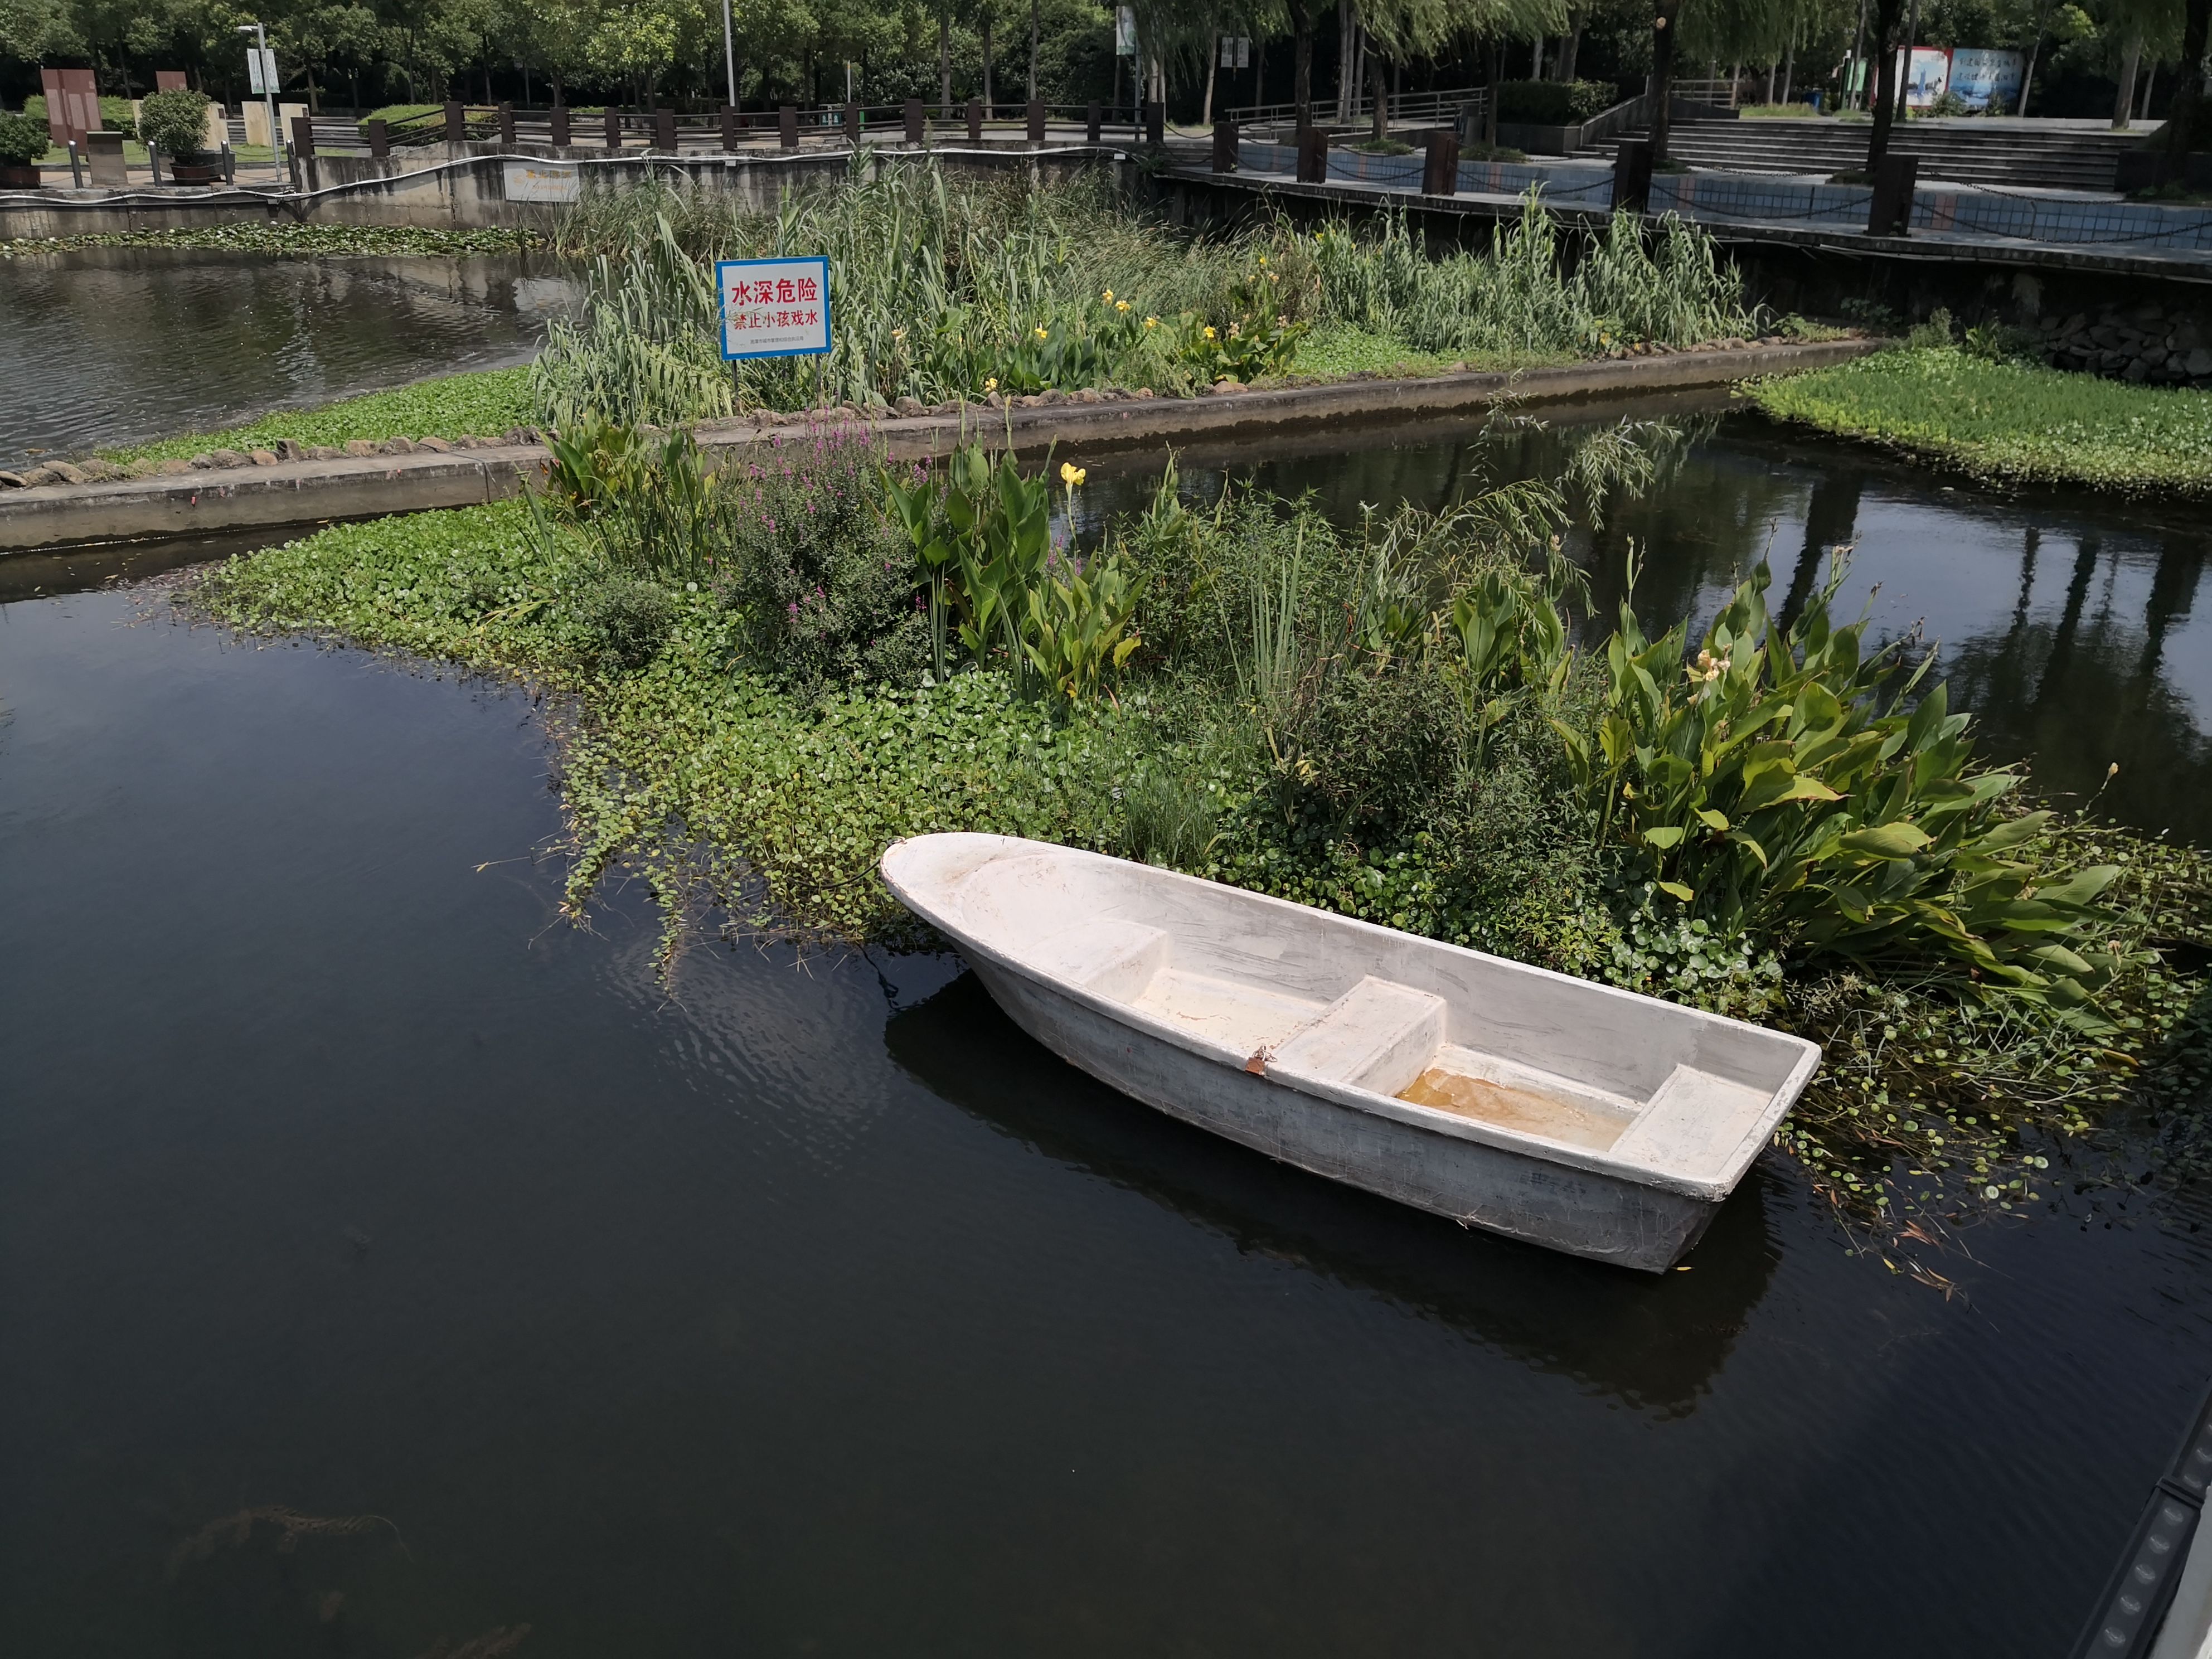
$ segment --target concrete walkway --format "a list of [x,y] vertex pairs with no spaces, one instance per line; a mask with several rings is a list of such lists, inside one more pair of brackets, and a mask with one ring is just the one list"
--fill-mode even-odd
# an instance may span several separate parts
[[[1552,405],[1671,390],[1723,386],[1742,379],[1826,366],[1876,349],[1878,341],[1851,339],[1821,343],[1749,343],[1508,374],[1469,371],[1418,379],[1371,379],[1261,389],[1231,388],[1187,399],[1098,393],[1062,394],[871,420],[851,410],[706,423],[697,429],[702,447],[720,453],[774,442],[787,429],[824,419],[863,424],[896,460],[945,454],[969,436],[1011,437],[1016,450],[1032,453],[1052,445],[1077,455],[1164,445],[1197,437],[1255,441],[1353,422],[1369,423],[1480,412],[1501,404]],[[501,442],[490,447],[294,460],[233,459],[231,464],[110,482],[51,484],[0,492],[0,554],[139,539],[285,527],[479,503],[513,495],[549,459],[538,442]]]

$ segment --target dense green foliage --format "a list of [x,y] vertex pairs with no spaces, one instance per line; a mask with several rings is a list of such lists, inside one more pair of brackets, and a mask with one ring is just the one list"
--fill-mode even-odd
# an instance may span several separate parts
[[[1740,278],[1703,233],[1671,219],[1650,234],[1624,215],[1574,262],[1557,220],[1534,200],[1491,252],[1429,257],[1395,216],[1362,235],[1339,223],[1310,236],[1275,221],[1231,236],[1192,238],[1131,210],[1101,174],[1053,188],[964,181],[921,163],[787,198],[775,214],[747,214],[723,198],[653,188],[594,193],[557,225],[556,243],[594,260],[581,314],[554,327],[538,369],[544,419],[661,424],[729,413],[735,403],[789,410],[835,402],[865,408],[1109,386],[1185,392],[1225,379],[1246,383],[1306,370],[1309,337],[1367,348],[1375,364],[1420,357],[1506,368],[1601,353],[1643,340],[1678,347],[1759,331],[1761,319],[1742,305]],[[829,357],[742,362],[733,376],[719,356],[710,259],[802,250],[829,258],[837,323]]]
[[288,438],[303,445],[336,445],[358,439],[379,441],[397,437],[498,435],[530,421],[532,409],[527,367],[450,375],[349,398],[316,409],[272,412],[245,425],[206,434],[186,434],[106,453],[120,461],[186,458],[221,446],[246,451]]
[[228,252],[286,257],[358,256],[369,257],[462,257],[525,252],[542,246],[543,240],[536,231],[520,228],[454,230],[407,227],[301,223],[287,220],[207,225],[175,228],[0,240],[0,258],[93,247],[156,247]]
[[1619,90],[1608,82],[1564,81],[1506,81],[1498,88],[1498,116],[1500,122],[1552,125],[1574,125],[1588,121],[1620,100]]
[[1835,368],[1752,384],[1747,395],[1771,415],[1933,459],[1990,482],[2073,483],[2121,491],[2212,496],[2212,398],[2199,391],[2135,386],[1952,347],[1933,345],[1882,353]]
[[46,123],[28,115],[0,112],[0,165],[20,167],[33,166],[46,155],[50,142]]
[[150,94],[141,104],[136,131],[141,142],[175,158],[191,161],[206,150],[206,118],[211,102],[205,94],[186,88],[179,88]]
[[1668,215],[1649,234],[1632,215],[1614,215],[1605,234],[1583,249],[1569,276],[1560,224],[1530,192],[1518,222],[1481,255],[1459,252],[1432,258],[1411,234],[1401,214],[1388,214],[1367,236],[1334,223],[1312,239],[1319,314],[1402,339],[1419,350],[1509,362],[1560,354],[1589,356],[1641,341],[1676,347],[1761,332],[1763,319],[1743,304],[1741,278],[1703,231]]
[[1151,507],[1073,547],[1054,505],[1084,487],[1079,468],[1032,477],[980,452],[887,476],[845,434],[814,432],[714,480],[681,441],[598,436],[565,454],[546,500],[342,527],[222,567],[198,590],[213,612],[248,628],[316,630],[537,678],[575,694],[563,731],[575,909],[618,860],[645,871],[677,919],[696,913],[701,879],[739,923],[846,938],[912,936],[872,870],[889,840],[937,829],[987,829],[1091,846],[1808,1033],[1832,1059],[1785,1136],[1845,1213],[1891,1223],[2021,1201],[2046,1188],[2048,1164],[2123,1103],[2204,987],[2170,964],[2159,941],[2206,938],[2208,861],[2200,854],[2013,804],[2016,778],[1975,765],[1964,723],[1898,651],[1868,651],[1823,589],[1787,629],[1767,622],[1756,576],[1709,627],[1694,656],[1678,626],[1651,641],[1631,607],[1603,649],[1576,649],[1579,583],[1547,545],[1567,520],[1663,464],[1664,434],[1625,427],[1592,439],[1560,477],[1498,484],[1449,514],[1377,514],[1347,535],[1297,504],[1242,495],[1194,507],[1168,477]]

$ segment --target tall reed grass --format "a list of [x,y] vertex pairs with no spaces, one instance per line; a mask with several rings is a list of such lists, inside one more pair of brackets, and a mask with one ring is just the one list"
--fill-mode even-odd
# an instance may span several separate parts
[[[1397,338],[1417,350],[1510,362],[1592,354],[1639,339],[1680,346],[1759,329],[1738,276],[1701,230],[1670,219],[1652,234],[1625,215],[1596,238],[1577,239],[1531,197],[1520,219],[1486,251],[1431,257],[1395,213],[1368,234],[1336,222],[1310,234],[1274,219],[1231,234],[1190,236],[1137,210],[1100,174],[1047,186],[953,178],[933,163],[901,161],[785,198],[772,213],[743,210],[720,196],[659,185],[590,193],[557,223],[556,245],[594,260],[582,314],[553,331],[537,374],[542,415],[551,424],[578,416],[655,423],[719,415],[738,404],[779,409],[977,399],[990,392],[1119,384],[1180,392],[1218,378],[1295,372],[1297,340],[1333,323]],[[805,254],[829,258],[836,325],[830,356],[720,364],[714,340],[713,258]]]
[[1483,252],[1456,252],[1432,258],[1413,238],[1401,211],[1385,215],[1376,234],[1362,236],[1344,222],[1332,223],[1314,237],[1321,313],[1374,332],[1395,336],[1420,351],[1473,356],[1588,355],[1624,342],[1652,341],[1676,347],[1759,331],[1762,318],[1744,302],[1742,279],[1700,229],[1669,215],[1650,234],[1632,215],[1615,215],[1604,234],[1577,246],[1531,191],[1519,221]]

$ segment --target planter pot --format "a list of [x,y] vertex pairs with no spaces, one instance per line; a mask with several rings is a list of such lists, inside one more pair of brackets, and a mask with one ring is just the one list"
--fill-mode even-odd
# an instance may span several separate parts
[[0,165],[0,188],[13,189],[36,189],[43,187],[44,180],[40,170],[34,165],[16,166],[11,165]]
[[212,162],[192,162],[175,161],[170,163],[168,170],[173,182],[180,185],[210,185],[223,182],[221,166]]

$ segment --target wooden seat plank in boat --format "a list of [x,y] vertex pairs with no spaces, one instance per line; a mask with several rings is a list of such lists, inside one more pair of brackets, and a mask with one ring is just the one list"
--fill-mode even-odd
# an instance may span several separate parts
[[1445,1005],[1442,997],[1368,975],[1284,1042],[1264,1064],[1267,1075],[1324,1079],[1394,1096],[1425,1070],[1443,1039]]

